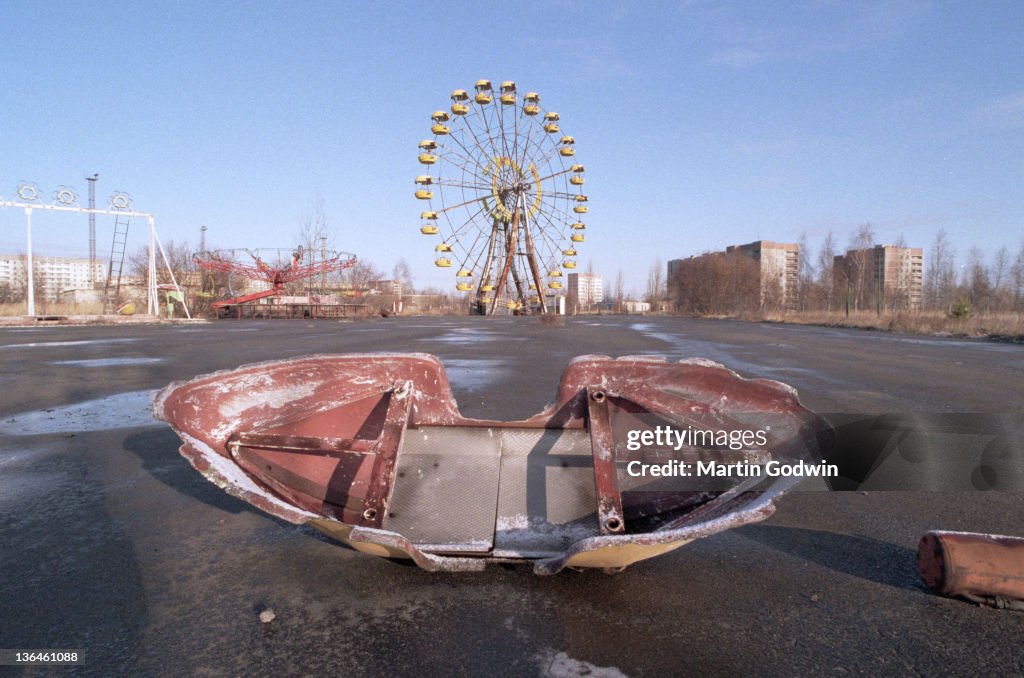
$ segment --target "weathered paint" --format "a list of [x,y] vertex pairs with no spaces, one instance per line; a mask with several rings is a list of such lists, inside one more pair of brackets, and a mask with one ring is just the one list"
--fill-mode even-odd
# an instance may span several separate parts
[[942,595],[960,597],[976,602],[994,606],[1024,610],[1024,538],[996,535],[943,531],[932,531],[925,534],[919,542],[917,558],[921,578],[929,588]]
[[[697,360],[674,363],[646,356],[618,358],[585,355],[572,361],[561,377],[555,401],[532,418],[509,422],[464,418],[459,412],[442,365],[434,356],[365,354],[309,357],[251,365],[170,385],[155,398],[155,416],[170,423],[183,439],[182,453],[206,477],[231,493],[284,520],[308,524],[365,552],[388,557],[409,557],[428,571],[479,570],[488,562],[530,561],[539,574],[552,574],[566,567],[597,567],[612,571],[723,530],[766,518],[774,509],[774,501],[796,482],[787,477],[744,483],[727,492],[641,492],[625,506],[616,475],[616,451],[623,442],[612,415],[655,414],[672,422],[699,415],[727,423],[734,414],[770,413],[784,417],[805,440],[814,440],[828,425],[800,405],[794,390],[773,380],[746,380],[718,364]],[[413,544],[404,536],[381,527],[396,482],[396,460],[400,457],[405,429],[431,426],[523,430],[572,430],[589,432],[596,499],[594,528],[589,535],[581,525],[572,525],[573,543],[562,552],[538,553],[530,548],[460,557],[458,544],[436,547]],[[640,528],[630,521],[663,515],[670,517],[657,528]]]

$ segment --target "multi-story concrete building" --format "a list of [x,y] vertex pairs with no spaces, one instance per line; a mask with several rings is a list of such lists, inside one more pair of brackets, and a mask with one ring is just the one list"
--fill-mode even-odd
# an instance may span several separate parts
[[920,308],[922,301],[923,279],[923,249],[903,247],[892,245],[877,245],[871,248],[851,250],[834,258],[833,275],[835,289],[840,298],[845,297],[852,309],[888,309],[895,310]]
[[800,264],[800,244],[790,243],[779,243],[760,240],[747,244],[726,247],[726,253],[736,252],[757,262],[760,268],[761,305],[781,306],[785,308],[796,308],[798,300]]
[[754,261],[757,280],[753,282],[756,289],[760,292],[755,304],[762,307],[795,308],[798,300],[800,261],[800,248],[798,244],[757,241],[748,244],[728,246],[725,251],[708,253],[683,259],[670,260],[667,265],[667,280],[670,298],[678,302],[687,295],[687,290],[678,288],[687,272],[700,276],[695,271],[716,258],[722,259],[730,255],[743,257]]
[[603,280],[601,275],[585,273],[570,273],[568,277],[567,296],[575,299],[580,307],[585,307],[602,302],[604,299]]
[[[49,301],[59,301],[63,291],[73,289],[92,289],[94,279],[97,284],[103,284],[106,278],[106,266],[104,261],[97,261],[91,276],[89,258],[51,257],[33,256],[34,281],[37,295]],[[24,295],[27,289],[27,257],[23,255],[0,255],[0,286],[7,285],[13,294]]]

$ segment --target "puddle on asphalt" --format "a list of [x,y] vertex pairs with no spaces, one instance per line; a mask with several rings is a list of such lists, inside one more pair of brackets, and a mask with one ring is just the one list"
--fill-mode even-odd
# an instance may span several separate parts
[[489,331],[476,328],[457,328],[438,337],[426,338],[420,339],[420,341],[460,345],[464,345],[501,340],[525,340],[527,337],[518,337],[510,336],[497,332]]
[[5,348],[26,348],[74,346],[104,344],[136,342],[139,338],[115,338],[111,339],[99,339],[87,340],[65,341],[39,342],[10,344],[0,345],[0,349]]
[[0,433],[15,436],[61,433],[75,433],[161,425],[152,417],[151,408],[155,390],[143,390],[116,394],[92,400],[60,406],[53,408],[16,414],[0,421]]
[[425,341],[449,344],[471,344],[480,342],[493,341],[500,337],[496,334],[475,328],[457,328],[437,337],[420,339]]
[[660,340],[670,345],[673,350],[659,352],[655,351],[650,353],[673,359],[694,358],[705,358],[720,363],[733,370],[740,370],[756,374],[763,369],[763,366],[735,357],[729,352],[720,348],[722,344],[684,339],[678,336],[665,332],[659,332],[654,324],[648,323],[632,323],[629,328],[651,338]]
[[113,358],[52,361],[48,364],[79,367],[102,367],[128,365],[139,365],[163,362],[163,358],[153,358],[138,357],[136,358]]
[[507,361],[496,359],[444,359],[442,362],[452,388],[469,392],[476,391],[503,378],[510,371]]

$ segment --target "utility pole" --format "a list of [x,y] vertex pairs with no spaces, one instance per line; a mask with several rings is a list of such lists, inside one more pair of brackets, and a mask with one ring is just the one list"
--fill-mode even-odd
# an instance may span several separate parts
[[[96,281],[96,226],[95,213],[90,210],[89,215],[89,279],[91,284],[95,287]],[[95,173],[92,177],[85,177],[88,182],[89,192],[89,209],[94,210],[96,206],[96,196],[95,187],[99,174]]]

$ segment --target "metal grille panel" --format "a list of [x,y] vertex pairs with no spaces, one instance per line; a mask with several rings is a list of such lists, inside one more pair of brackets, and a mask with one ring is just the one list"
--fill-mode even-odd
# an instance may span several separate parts
[[499,437],[494,429],[430,427],[407,430],[398,461],[394,489],[382,527],[401,534],[425,550],[445,552],[486,552],[490,550],[493,540],[501,451]]

